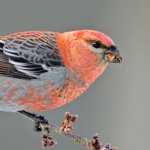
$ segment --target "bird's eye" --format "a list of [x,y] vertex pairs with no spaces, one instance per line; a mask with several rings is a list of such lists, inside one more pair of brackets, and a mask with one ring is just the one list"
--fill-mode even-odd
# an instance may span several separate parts
[[113,45],[109,47],[111,48],[110,49],[114,51],[115,49],[116,51],[117,47]]
[[92,45],[94,48],[101,48],[102,45],[101,44],[99,41],[95,41],[97,42],[92,42],[91,46]]

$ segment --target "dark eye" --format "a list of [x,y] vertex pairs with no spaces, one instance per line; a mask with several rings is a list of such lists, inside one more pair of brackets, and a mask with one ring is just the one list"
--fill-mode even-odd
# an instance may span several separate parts
[[109,48],[114,51],[115,49],[116,51],[117,47],[113,45]]
[[92,46],[95,48],[101,48],[101,46],[102,46],[100,42],[96,41],[98,42],[92,42]]

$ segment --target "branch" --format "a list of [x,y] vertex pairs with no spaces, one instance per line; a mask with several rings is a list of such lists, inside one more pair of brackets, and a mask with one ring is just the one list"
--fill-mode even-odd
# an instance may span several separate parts
[[98,134],[94,134],[91,140],[89,140],[85,138],[83,138],[72,133],[73,129],[74,123],[78,118],[78,116],[76,115],[70,115],[67,111],[65,114],[65,120],[62,122],[60,127],[48,123],[48,121],[42,116],[38,116],[34,114],[29,113],[25,111],[18,111],[22,114],[31,120],[35,123],[35,130],[41,132],[42,142],[42,147],[45,148],[54,146],[58,143],[57,142],[54,138],[50,132],[51,131],[53,131],[58,134],[61,135],[65,136],[69,138],[75,142],[77,144],[83,145],[82,146],[92,150],[117,150],[119,149],[115,147],[111,147],[110,143],[104,146],[101,142],[98,136]]

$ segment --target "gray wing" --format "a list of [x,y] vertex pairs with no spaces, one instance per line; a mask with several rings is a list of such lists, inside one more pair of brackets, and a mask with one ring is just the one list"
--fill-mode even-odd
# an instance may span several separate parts
[[14,34],[7,36],[0,40],[0,75],[10,76],[11,77],[25,79],[34,79],[38,78],[42,74],[52,69],[49,68],[55,68],[64,67],[64,65],[60,56],[59,49],[58,49],[56,41],[57,33],[49,32],[35,31],[37,32],[31,31],[33,32],[22,32]]

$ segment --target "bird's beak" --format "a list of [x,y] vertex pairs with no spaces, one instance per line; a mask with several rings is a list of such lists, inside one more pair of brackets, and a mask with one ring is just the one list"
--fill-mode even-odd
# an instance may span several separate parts
[[121,63],[122,61],[122,57],[121,57],[118,49],[116,48],[114,49],[106,50],[104,53],[104,59],[109,62],[112,63]]

